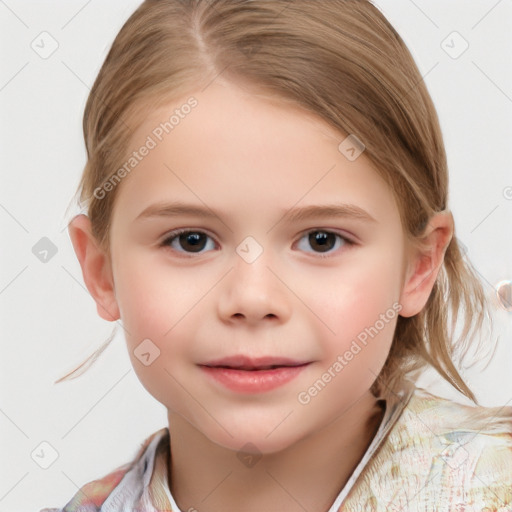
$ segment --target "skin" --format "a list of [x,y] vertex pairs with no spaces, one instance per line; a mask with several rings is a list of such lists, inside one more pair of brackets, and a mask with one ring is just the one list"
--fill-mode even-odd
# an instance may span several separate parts
[[[242,511],[326,511],[347,481],[376,433],[383,413],[369,389],[383,365],[390,348],[398,315],[388,322],[307,405],[297,400],[350,346],[353,340],[397,302],[404,318],[421,312],[430,294],[453,232],[453,217],[448,211],[435,215],[426,228],[427,248],[422,253],[407,246],[394,196],[364,153],[352,163],[337,148],[346,135],[339,133],[315,115],[242,86],[216,81],[203,92],[195,91],[151,113],[133,135],[131,148],[139,148],[153,130],[193,94],[199,103],[118,186],[111,227],[111,259],[92,238],[89,219],[82,214],[74,218],[68,230],[88,288],[97,305],[99,315],[110,322],[121,318],[133,367],[144,388],[167,408],[171,441],[171,490],[182,511],[194,507],[202,512]],[[205,376],[197,364],[232,354],[284,356],[312,362],[295,379],[272,391],[250,395],[233,392]],[[291,208],[336,202],[355,204],[370,214],[376,222],[326,216],[289,223],[282,215]],[[221,212],[209,219],[188,215],[134,220],[147,207],[155,202],[177,200]],[[177,227],[206,232],[210,237],[199,254],[175,240],[166,246],[159,245]],[[355,242],[352,246],[340,238],[328,252],[322,252],[304,236],[314,230],[335,232]],[[235,248],[250,235],[264,251],[252,264],[241,258]],[[133,353],[145,338],[159,348],[161,354],[147,367]],[[249,468],[235,455],[250,441],[258,449],[244,449],[262,455],[256,464]]]

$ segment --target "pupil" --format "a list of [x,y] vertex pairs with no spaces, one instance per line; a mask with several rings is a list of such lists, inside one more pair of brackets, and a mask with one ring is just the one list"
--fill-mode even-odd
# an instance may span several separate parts
[[335,243],[335,236],[333,233],[318,232],[309,234],[309,240],[312,247],[315,248],[315,243],[319,249],[319,252],[326,252],[334,247]]
[[[200,238],[205,236],[200,233],[187,233],[180,235],[180,244],[182,248],[187,249],[191,248],[193,252],[199,252],[204,248],[205,244],[205,240]],[[188,243],[189,247],[185,247]]]

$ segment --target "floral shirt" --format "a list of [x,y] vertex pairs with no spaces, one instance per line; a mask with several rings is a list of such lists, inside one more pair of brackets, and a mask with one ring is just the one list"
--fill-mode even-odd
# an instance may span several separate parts
[[[391,511],[416,512],[512,512],[512,407],[477,407],[460,404],[431,394],[407,380],[401,392],[382,400],[385,412],[378,430],[363,457],[327,512],[387,512]],[[133,460],[101,478],[84,485],[63,508],[46,508],[40,512],[187,512],[179,509],[171,493],[168,478],[170,447],[169,429],[165,427],[148,437]]]

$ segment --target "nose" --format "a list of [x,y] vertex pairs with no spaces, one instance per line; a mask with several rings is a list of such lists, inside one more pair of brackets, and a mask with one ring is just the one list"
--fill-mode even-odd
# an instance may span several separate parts
[[232,323],[244,323],[250,325],[256,325],[262,322],[284,323],[291,317],[291,311],[290,292],[278,277],[279,273],[271,264],[265,252],[255,261],[248,263],[236,254],[233,261],[233,268],[222,282],[218,304],[218,314],[223,322]]

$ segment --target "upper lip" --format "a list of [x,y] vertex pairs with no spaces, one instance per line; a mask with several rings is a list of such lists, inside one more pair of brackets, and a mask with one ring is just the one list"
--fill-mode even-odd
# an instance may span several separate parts
[[236,355],[200,364],[203,366],[216,367],[225,367],[252,370],[250,369],[259,369],[284,366],[299,366],[307,363],[310,361],[302,361],[281,357],[266,356],[264,357],[254,358],[242,355]]

